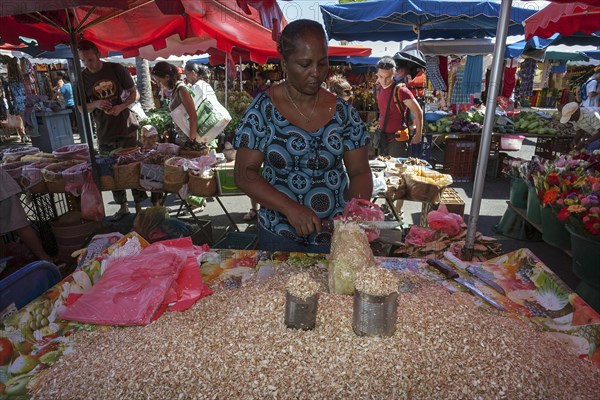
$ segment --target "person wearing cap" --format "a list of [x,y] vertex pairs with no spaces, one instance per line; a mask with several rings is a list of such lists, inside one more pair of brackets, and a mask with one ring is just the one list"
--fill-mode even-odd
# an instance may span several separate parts
[[592,151],[600,148],[600,108],[581,107],[575,101],[564,105],[561,111],[561,115],[560,122],[564,124],[572,122],[576,130],[576,134],[573,140],[572,145],[576,148],[584,147],[588,151]]
[[396,72],[396,62],[392,57],[386,56],[379,60],[376,66],[377,70],[377,81],[375,92],[380,115],[379,124],[382,135],[379,145],[380,154],[395,157],[407,157],[409,145],[409,111],[413,113],[415,134],[412,139],[412,144],[419,144],[422,138],[423,114],[421,107],[410,90],[406,87],[405,83],[395,81],[394,76]]
[[158,131],[154,126],[150,125],[144,125],[142,128],[141,134],[142,148],[145,150],[152,150],[156,149],[158,141]]

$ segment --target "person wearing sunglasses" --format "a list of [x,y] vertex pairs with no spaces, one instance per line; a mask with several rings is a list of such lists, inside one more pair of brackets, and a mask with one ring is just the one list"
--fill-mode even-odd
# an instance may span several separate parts
[[333,75],[329,80],[329,85],[328,83],[329,90],[337,96],[343,99],[344,101],[349,102],[352,96],[352,87],[348,81],[343,76],[339,75]]
[[323,228],[323,221],[342,215],[346,202],[353,198],[369,199],[372,192],[372,176],[368,160],[369,134],[357,111],[349,104],[321,86],[329,74],[327,38],[323,26],[318,22],[310,20],[296,20],[286,26],[279,37],[277,49],[281,55],[281,66],[286,78],[284,82],[275,85],[256,97],[245,113],[239,125],[234,142],[236,148],[235,179],[237,186],[250,197],[261,204],[258,217],[260,250],[329,253],[331,244],[331,232]]

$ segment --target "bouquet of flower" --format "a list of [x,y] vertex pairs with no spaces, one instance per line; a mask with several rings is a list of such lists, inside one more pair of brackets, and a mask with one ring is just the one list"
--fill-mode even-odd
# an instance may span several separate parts
[[531,160],[513,164],[514,165],[512,168],[516,168],[519,176],[526,182],[529,187],[534,186],[535,184],[534,180],[537,175],[544,172],[543,160],[538,156],[533,156]]
[[559,219],[573,228],[576,232],[593,240],[600,240],[600,151],[591,152],[581,151],[576,151],[559,157],[553,162],[545,163],[545,174],[538,174],[535,180],[542,205],[552,207]]

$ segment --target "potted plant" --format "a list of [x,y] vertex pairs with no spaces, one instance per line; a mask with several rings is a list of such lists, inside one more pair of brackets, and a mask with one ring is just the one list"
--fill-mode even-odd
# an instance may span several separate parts
[[558,219],[566,224],[566,228],[570,234],[574,273],[583,280],[576,290],[586,301],[596,309],[600,309],[600,265],[598,261],[600,257],[600,151],[592,152],[576,151],[560,157],[554,163],[556,171],[548,174],[546,185],[550,188],[544,193],[543,202],[548,204],[556,211]]

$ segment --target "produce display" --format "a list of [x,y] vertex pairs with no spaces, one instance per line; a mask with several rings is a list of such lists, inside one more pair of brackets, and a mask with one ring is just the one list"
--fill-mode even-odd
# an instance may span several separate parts
[[168,131],[172,124],[172,119],[169,111],[166,107],[148,111],[147,114],[148,118],[141,120],[139,123],[140,126],[150,125],[154,127],[158,132],[161,136],[167,131]]
[[431,202],[435,203],[439,202],[441,194],[444,188],[452,184],[453,180],[451,175],[441,173],[430,168],[430,164],[426,161],[413,157],[402,159],[386,156],[384,157],[380,156],[377,160],[385,164],[384,174],[386,182],[386,188],[385,197],[391,200],[408,199],[416,201]]
[[[494,133],[526,133],[542,135],[574,135],[574,128],[569,124],[560,124],[558,114],[551,116],[542,112],[526,111],[522,111],[512,119],[505,116],[500,116],[496,115],[493,130]],[[459,112],[456,116],[452,115],[445,116],[434,122],[425,123],[424,131],[430,133],[476,133],[481,132],[484,117],[484,113],[480,110],[472,112]]]
[[[216,292],[182,313],[167,313],[153,323],[142,328],[120,328],[79,325],[82,329],[68,336],[57,336],[70,349],[48,368],[34,372],[18,368],[22,361],[16,363],[6,389],[21,394],[27,391],[34,399],[113,398],[116,394],[123,398],[193,398],[199,395],[211,398],[284,398],[290,396],[308,398],[436,398],[596,398],[600,388],[597,370],[592,364],[600,316],[584,304],[575,293],[569,293],[568,314],[556,319],[545,316],[532,316],[517,297],[514,304],[510,293],[526,290],[536,293],[533,297],[542,301],[544,294],[537,295],[537,285],[549,286],[541,280],[556,279],[531,253],[523,250],[511,253],[486,264],[506,290],[503,302],[512,312],[505,314],[494,311],[418,260],[388,258],[380,260],[380,264],[400,278],[396,330],[394,335],[384,340],[358,337],[351,327],[353,298],[320,291],[316,325],[312,332],[287,329],[281,316],[285,303],[285,287],[290,277],[301,271],[307,273],[324,288],[327,278],[322,258],[296,254],[295,259],[308,258],[313,264],[297,263],[285,253],[277,253],[269,257],[256,252],[224,250],[200,267],[203,272],[225,267],[229,277],[237,270],[249,271],[249,277],[241,287],[230,289],[212,280]],[[269,277],[260,279],[259,272],[265,265],[276,271]],[[9,368],[21,356],[13,347]],[[534,302],[542,311],[545,306]]]
[[[250,94],[245,91],[240,92],[239,90],[228,90],[227,95],[227,108],[230,113],[234,113],[242,115],[246,110],[253,100]],[[217,98],[221,104],[225,105],[225,95],[224,91],[219,89],[215,91]]]
[[525,111],[520,113],[517,117],[514,125],[516,132],[531,133],[531,134],[562,135],[574,135],[575,133],[574,129],[571,124],[561,124],[559,120],[559,115],[557,114],[549,118],[536,112],[529,112]]
[[205,150],[208,146],[205,142],[200,142],[193,140],[188,140],[184,142],[180,145],[181,150],[201,151]]
[[[452,235],[446,232],[429,228],[425,228],[414,225],[412,226],[401,247],[396,250],[395,254],[403,257],[416,258],[427,258],[438,259],[443,257],[444,252],[448,251],[458,258],[462,257],[462,251],[465,245],[467,229],[467,225],[462,222],[459,233]],[[475,236],[473,261],[485,261],[501,254],[501,243],[492,237],[485,236],[478,231]]]
[[474,112],[459,112],[456,116],[452,115],[443,117],[432,123],[426,123],[423,131],[434,133],[448,133],[452,132],[473,133],[480,132],[482,128],[483,118],[484,114],[480,111]]

